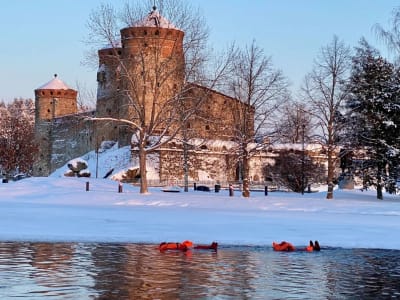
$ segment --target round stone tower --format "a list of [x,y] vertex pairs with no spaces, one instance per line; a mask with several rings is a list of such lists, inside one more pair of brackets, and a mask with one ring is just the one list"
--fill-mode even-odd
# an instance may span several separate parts
[[[139,102],[146,102],[145,111],[151,112],[154,107],[154,103],[157,102],[156,106],[162,106],[167,100],[172,98],[183,83],[184,77],[184,65],[183,42],[184,32],[178,29],[166,19],[153,6],[153,10],[142,20],[130,27],[121,30],[122,53],[125,64],[130,66],[130,71],[135,72],[136,82],[122,82],[122,87],[135,90],[133,95],[137,97]],[[124,113],[133,114],[132,110],[125,110]],[[150,116],[150,112],[146,115],[146,124]],[[126,107],[130,107],[129,103]]]
[[77,113],[77,91],[67,86],[64,82],[57,78],[57,74],[55,74],[53,79],[41,86],[35,90],[35,109],[36,113],[35,117],[36,121],[45,120],[50,120],[53,118],[65,115]]
[[56,73],[53,79],[35,90],[35,135],[39,148],[38,155],[33,170],[34,176],[48,176],[52,170],[52,166],[51,161],[53,152],[54,134],[53,130],[55,119],[62,116],[77,114],[77,91],[67,86],[64,82],[57,78]]
[[98,49],[99,67],[97,74],[97,80],[98,84],[97,91],[97,98],[96,111],[98,116],[105,117],[110,117],[117,118],[119,115],[117,102],[119,82],[119,66],[122,50],[118,45],[109,45],[104,48],[99,50]]
[[[155,107],[162,107],[165,102],[173,97],[184,82],[184,63],[183,42],[184,32],[178,29],[167,20],[153,7],[152,11],[142,20],[129,27],[120,30],[121,44],[117,44],[98,51],[99,59],[97,105],[96,109],[98,117],[107,117],[129,119],[138,118],[138,107],[133,103],[140,103],[140,107],[144,109],[146,123],[149,122],[150,112],[154,112]],[[121,145],[129,145],[131,138],[126,126],[120,126],[118,130],[118,135],[117,139]],[[113,128],[108,127],[111,131],[116,130],[116,124],[112,124]]]

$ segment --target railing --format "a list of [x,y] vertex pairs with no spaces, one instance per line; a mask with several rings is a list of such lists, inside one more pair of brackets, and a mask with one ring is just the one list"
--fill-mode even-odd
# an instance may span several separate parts
[[[222,189],[228,189],[230,184],[233,185],[234,189],[238,190],[242,190],[242,182],[238,181],[223,181],[205,180],[201,180],[195,181],[191,180],[188,182],[189,188],[193,188],[195,183],[197,187],[198,186],[206,186],[213,190],[217,184],[221,186]],[[288,190],[285,187],[277,185],[268,181],[250,181],[250,190],[260,190],[264,191],[267,185],[269,191],[274,191],[279,190],[284,191]],[[184,180],[147,180],[148,186],[151,187],[174,186],[184,187],[185,183]],[[132,184],[136,185],[140,185],[140,179]]]

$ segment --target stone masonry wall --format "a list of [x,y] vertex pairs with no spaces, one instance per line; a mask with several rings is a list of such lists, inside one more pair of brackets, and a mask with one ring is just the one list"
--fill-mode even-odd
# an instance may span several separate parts
[[93,123],[92,121],[85,120],[85,116],[92,116],[92,113],[86,113],[84,114],[78,114],[60,117],[48,122],[39,122],[35,124],[36,128],[36,137],[39,143],[40,151],[33,170],[34,176],[47,176],[70,160],[80,156],[94,149],[96,141]]

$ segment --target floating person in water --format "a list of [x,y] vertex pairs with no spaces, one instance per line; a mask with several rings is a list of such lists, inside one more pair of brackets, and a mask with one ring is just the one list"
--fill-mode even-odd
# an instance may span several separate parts
[[280,242],[282,243],[277,243],[273,242],[272,244],[274,251],[295,251],[295,247],[290,243],[285,241]]
[[[274,251],[286,251],[291,252],[289,251],[294,251],[297,249],[291,243],[284,241],[283,241],[280,243],[273,242],[272,245]],[[301,249],[308,252],[316,251],[320,251],[320,246],[318,241],[317,240],[313,243],[310,239],[309,245],[304,249]]]
[[218,243],[217,242],[213,242],[209,245],[196,245],[195,244],[194,249],[205,250],[217,250],[218,246]]
[[318,241],[317,240],[314,242],[313,251],[320,251],[320,246]]
[[164,242],[159,245],[159,250],[162,252],[169,250],[187,251],[193,248],[193,249],[206,250],[214,250],[216,251],[218,247],[218,243],[214,242],[209,245],[193,245],[193,242],[189,241],[190,240],[186,240],[181,243],[173,242]]

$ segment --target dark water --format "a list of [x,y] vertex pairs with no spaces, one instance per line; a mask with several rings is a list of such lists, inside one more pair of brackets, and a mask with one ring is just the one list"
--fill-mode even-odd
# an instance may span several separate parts
[[305,252],[284,253],[276,252],[266,248],[221,246],[218,252],[196,250],[189,252],[160,253],[154,245],[121,244],[69,243],[13,243],[0,243],[0,299],[171,299],[400,299],[400,251],[365,249],[324,249],[320,252],[309,253]]

